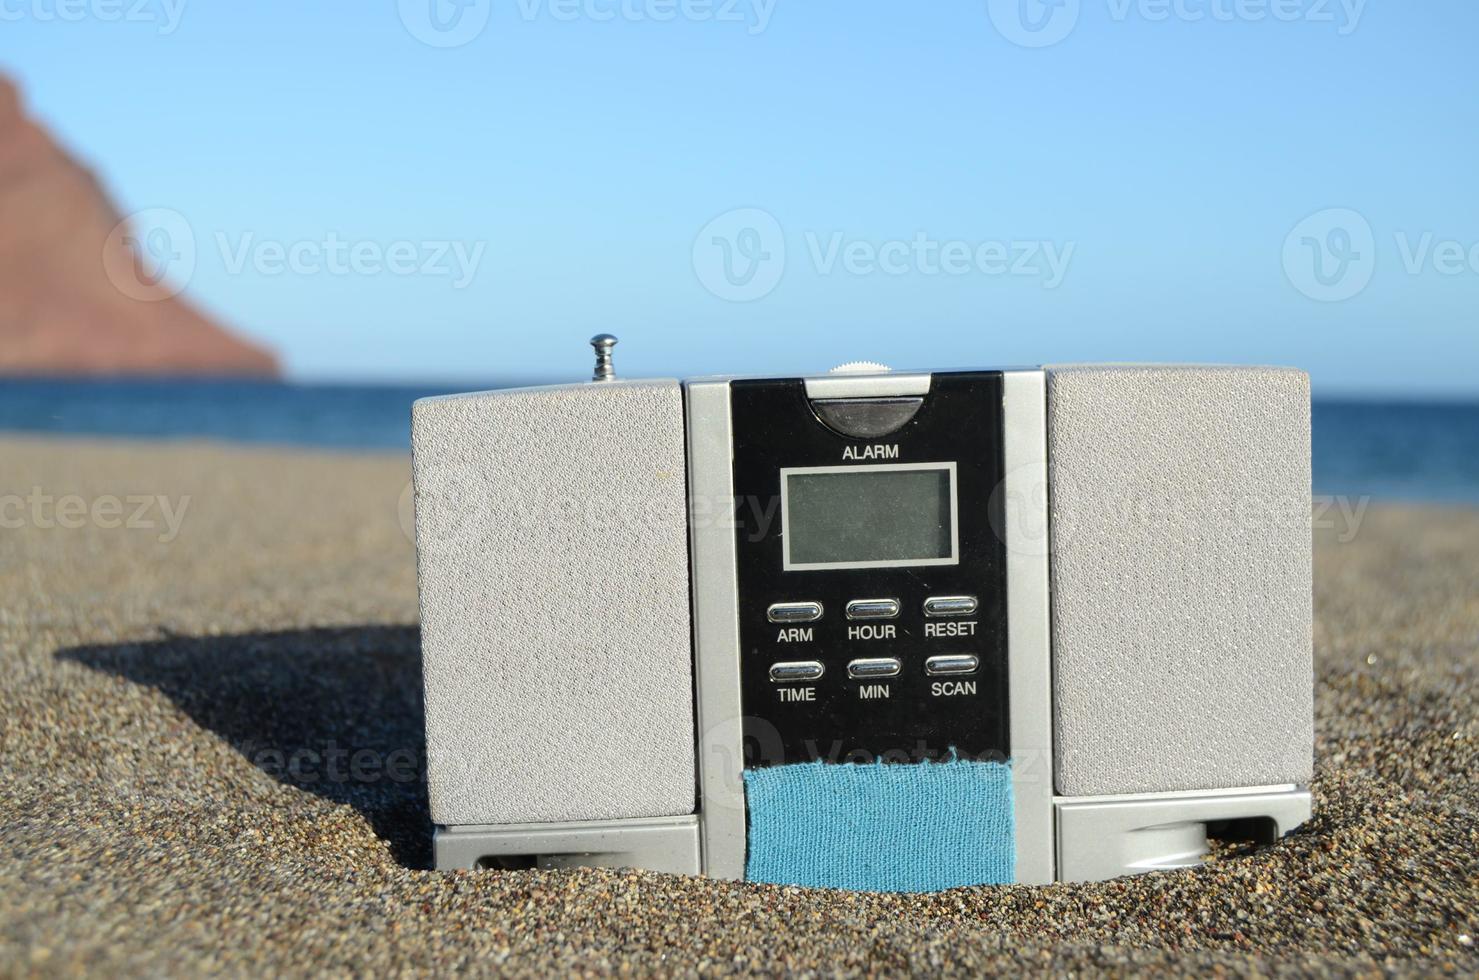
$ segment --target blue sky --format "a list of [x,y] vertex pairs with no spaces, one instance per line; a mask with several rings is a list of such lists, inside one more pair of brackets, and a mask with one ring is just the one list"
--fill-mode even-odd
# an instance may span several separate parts
[[201,0],[0,0],[0,68],[22,83],[33,111],[99,173],[122,209],[166,229],[160,271],[212,314],[279,349],[294,377],[444,379],[584,373],[590,333],[616,332],[622,373],[803,372],[862,357],[905,366],[997,365],[1070,360],[1174,360],[1279,363],[1307,367],[1324,393],[1479,394],[1479,74],[1472,61],[1479,7],[1468,0],[980,0],[459,0],[206,3]]

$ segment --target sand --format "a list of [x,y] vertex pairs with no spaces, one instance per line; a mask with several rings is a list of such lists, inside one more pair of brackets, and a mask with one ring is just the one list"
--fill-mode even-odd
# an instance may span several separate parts
[[1317,767],[1314,821],[1276,846],[1226,848],[1200,868],[1093,885],[973,888],[926,896],[847,894],[613,871],[440,873],[428,870],[428,823],[416,767],[421,752],[413,550],[403,529],[408,462],[403,456],[333,455],[199,445],[37,440],[5,436],[0,445],[0,751],[0,973],[405,973],[465,968],[523,973],[798,971],[850,973],[1030,970],[1309,973],[1479,971],[1479,790],[1476,786],[1476,676],[1479,672],[1479,511],[1380,507],[1320,532],[1317,549]]

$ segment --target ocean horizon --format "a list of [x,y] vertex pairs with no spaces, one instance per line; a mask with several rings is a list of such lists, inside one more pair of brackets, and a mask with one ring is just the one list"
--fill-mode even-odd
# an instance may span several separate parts
[[[417,398],[440,394],[554,383],[558,378],[495,378],[481,383],[379,383],[198,379],[6,379],[0,382],[0,433],[180,440],[193,439],[343,451],[408,451],[410,406]],[[1315,396],[1313,407],[1313,485],[1315,494],[1367,497],[1377,500],[1479,505],[1479,401]]]

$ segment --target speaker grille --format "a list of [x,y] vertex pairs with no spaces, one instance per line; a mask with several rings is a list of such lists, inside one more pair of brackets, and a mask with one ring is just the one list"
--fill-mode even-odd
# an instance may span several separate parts
[[1060,794],[1073,796],[1240,787],[1309,781],[1312,767],[1311,534],[1309,394],[1307,375],[1286,369],[1090,366],[1047,369],[1056,786]]
[[434,822],[455,825],[633,818],[692,813],[695,805],[694,730],[682,393],[676,381],[607,383],[487,393],[419,401],[412,415],[430,802]]

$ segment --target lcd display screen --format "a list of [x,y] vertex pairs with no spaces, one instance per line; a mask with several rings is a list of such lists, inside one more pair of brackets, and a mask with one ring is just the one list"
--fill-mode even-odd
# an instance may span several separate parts
[[782,469],[782,523],[785,569],[895,566],[958,564],[956,515],[955,463],[943,463]]

